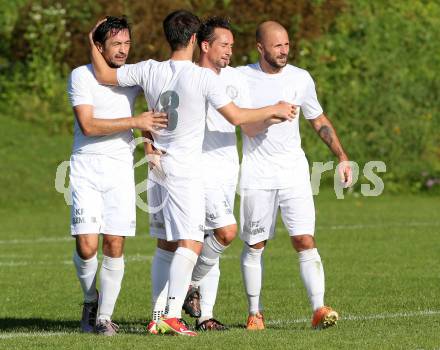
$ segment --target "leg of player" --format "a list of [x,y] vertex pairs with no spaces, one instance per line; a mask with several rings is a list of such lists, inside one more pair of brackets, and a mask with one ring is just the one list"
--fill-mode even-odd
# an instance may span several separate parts
[[204,241],[203,248],[193,272],[191,285],[197,286],[202,279],[204,278],[211,268],[217,264],[220,256],[233,240],[237,233],[237,224],[233,224],[227,226],[215,229],[213,233],[207,235]]
[[125,237],[121,236],[111,235],[104,234],[103,243],[103,259],[100,274],[100,290],[98,311],[96,327],[95,331],[97,334],[109,336],[115,335],[118,329],[117,325],[110,320],[119,294],[124,273],[124,263],[123,250]]
[[182,239],[178,241],[178,247],[175,252],[171,263],[169,276],[168,301],[165,317],[159,321],[157,325],[160,332],[162,333],[183,335],[190,336],[198,335],[189,329],[183,322],[181,318],[181,314],[182,308],[187,291],[190,284],[192,272],[197,261],[198,256],[202,249],[202,242],[189,239]]
[[166,309],[169,283],[169,272],[174,253],[177,248],[177,242],[168,242],[163,239],[157,239],[157,248],[153,260],[151,270],[152,294],[152,319],[147,327],[147,331],[151,334],[158,334],[157,323],[165,313]]
[[230,185],[223,185],[218,188],[205,188],[205,225],[204,246],[193,271],[191,285],[186,297],[183,307],[186,313],[193,317],[200,318],[201,314],[200,300],[206,297],[199,292],[201,284],[206,283],[216,283],[218,286],[218,281],[214,282],[215,272],[211,278],[206,278],[214,267],[219,264],[219,257],[230,244],[236,236],[237,232],[237,227],[235,218],[233,212],[236,186]]
[[245,241],[243,248],[241,259],[241,267],[245,289],[248,300],[249,314],[246,327],[249,330],[261,330],[265,328],[264,323],[264,319],[262,313],[263,307],[260,298],[263,275],[263,257],[262,255],[267,241],[263,241],[249,246]]
[[220,274],[219,261],[207,274],[202,280],[199,286],[201,296],[200,303],[200,309],[201,313],[200,317],[196,320],[196,330],[205,331],[220,331],[227,330],[227,327],[213,317],[213,310],[216,300],[217,293],[219,282]]
[[248,300],[249,312],[247,322],[247,330],[259,330],[264,329],[264,319],[262,313],[263,308],[261,298],[261,292],[263,276],[263,252],[268,240],[274,238],[275,234],[276,217],[278,210],[278,190],[242,189],[240,203],[240,222],[241,228],[240,233],[240,237],[244,242],[241,258],[241,267],[245,289]]
[[81,323],[81,331],[87,333],[93,332],[96,321],[96,317],[98,304],[98,296],[96,288],[96,277],[98,265],[97,255],[98,243],[99,241],[98,234],[83,234],[75,236],[76,240],[76,249],[73,256],[73,261],[84,296],[84,300]]
[[237,224],[232,224],[227,226],[215,229],[214,232],[210,231],[205,237],[202,251],[193,270],[190,286],[186,297],[183,308],[191,317],[200,317],[200,299],[199,286],[213,267],[219,263],[219,257],[230,244],[235,237],[237,232]]
[[296,235],[291,237],[291,241],[294,248],[298,253],[300,268],[300,274],[310,300],[313,312],[312,327],[316,329],[326,328],[335,325],[338,319],[338,313],[327,306],[324,306],[325,283],[324,272],[320,256],[316,247],[313,235]]

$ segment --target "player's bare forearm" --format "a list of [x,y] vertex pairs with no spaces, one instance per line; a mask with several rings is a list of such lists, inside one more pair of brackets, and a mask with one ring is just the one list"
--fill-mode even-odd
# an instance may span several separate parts
[[272,125],[281,123],[285,121],[286,120],[276,117],[272,117],[262,121],[254,123],[241,125],[241,128],[244,133],[249,137],[254,137],[264,132]]
[[97,22],[97,24],[89,34],[89,41],[91,53],[91,59],[96,79],[99,83],[107,85],[118,85],[116,69],[109,67],[107,63],[95,44],[93,40],[93,34],[99,24],[104,21]]
[[103,119],[91,118],[90,120],[81,122],[77,116],[80,127],[84,135],[89,137],[94,136],[99,136],[110,135],[116,133],[126,131],[135,128],[135,122],[132,117],[112,119]]
[[295,107],[292,105],[285,102],[279,102],[278,104],[270,106],[254,109],[240,108],[236,106],[233,102],[232,102],[227,105],[220,108],[218,110],[230,123],[236,126],[240,126],[244,124],[248,124],[261,122],[272,117],[275,117],[286,120],[290,120],[294,117]]
[[341,161],[348,160],[348,158],[341,144],[338,136],[334,127],[328,117],[322,114],[320,116],[314,119],[310,120],[310,122],[317,133],[324,142],[329,148],[336,157]]
[[135,117],[128,117],[111,119],[99,118],[95,118],[93,114],[93,105],[79,105],[74,107],[74,113],[77,120],[82,131],[85,136],[99,136],[108,135],[137,128],[142,131],[154,132],[167,127],[167,118],[165,113],[144,112]]

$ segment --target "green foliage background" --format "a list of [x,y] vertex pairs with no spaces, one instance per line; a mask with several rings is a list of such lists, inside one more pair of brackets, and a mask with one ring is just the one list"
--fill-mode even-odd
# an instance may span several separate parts
[[[60,1],[0,0],[0,124],[3,118],[19,119],[43,125],[50,134],[71,132],[73,119],[65,91],[67,75],[71,69],[88,62],[87,33],[97,19],[109,14],[116,15],[126,14],[132,22],[134,45],[131,55],[131,63],[148,58],[165,59],[170,51],[163,39],[161,21],[167,13],[178,8],[186,8],[203,17],[210,15],[228,15],[231,19],[235,33],[234,66],[257,60],[257,53],[254,47],[254,33],[257,23],[267,19],[279,20],[288,30],[292,41],[291,63],[310,71],[316,82],[319,98],[326,112],[333,121],[351,158],[361,165],[370,160],[383,160],[387,165],[387,172],[383,177],[388,191],[403,191],[438,190],[440,186],[440,119],[439,102],[440,80],[440,2],[432,0],[415,1],[317,0],[287,2],[283,0],[264,1],[204,0],[185,0],[156,1],[148,0],[82,1],[68,0]],[[303,120],[302,125],[303,143],[310,160],[323,162],[333,159],[330,153]]]

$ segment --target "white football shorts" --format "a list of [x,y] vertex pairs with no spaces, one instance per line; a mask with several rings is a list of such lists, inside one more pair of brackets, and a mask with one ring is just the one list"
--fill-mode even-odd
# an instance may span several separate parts
[[148,180],[148,187],[147,194],[148,198],[150,233],[151,237],[172,241],[187,239],[203,242],[204,238],[205,204],[203,184],[200,178],[188,178],[172,177],[168,176],[167,179],[160,184],[150,178]]
[[241,229],[240,236],[242,240],[251,245],[270,239],[274,238],[278,208],[280,208],[282,220],[290,236],[303,235],[314,235],[315,227],[315,211],[307,160],[304,166],[300,166],[291,187],[279,189],[241,189],[240,207]]
[[70,159],[70,182],[72,195],[71,220],[71,235],[98,233],[121,236],[134,236],[136,229],[136,200],[133,161],[132,157],[125,161],[116,159],[103,155],[72,155]]
[[205,188],[205,203],[206,207],[205,230],[211,230],[235,224],[236,222],[233,212],[236,186],[228,186],[224,185],[217,188]]

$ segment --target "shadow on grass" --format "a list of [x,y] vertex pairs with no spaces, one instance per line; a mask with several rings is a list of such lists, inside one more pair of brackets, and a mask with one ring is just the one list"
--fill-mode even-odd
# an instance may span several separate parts
[[[76,333],[80,333],[80,327],[79,320],[62,320],[38,318],[0,318],[0,332],[57,332]],[[141,321],[141,320],[133,322],[122,321],[118,322],[116,319],[116,323],[120,326],[120,332],[127,334],[136,334],[141,335],[146,333],[145,321]]]

